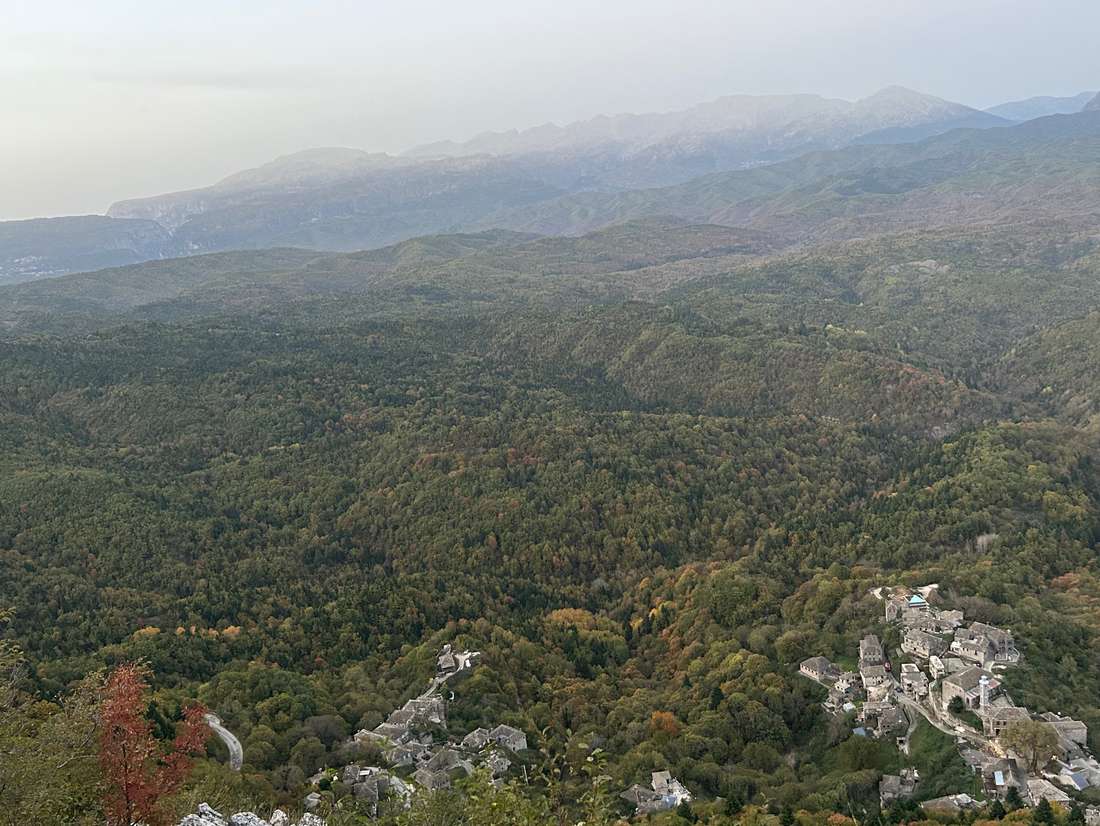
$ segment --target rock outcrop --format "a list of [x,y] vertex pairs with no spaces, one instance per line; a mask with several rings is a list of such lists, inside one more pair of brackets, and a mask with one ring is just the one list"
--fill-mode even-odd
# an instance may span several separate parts
[[317,815],[309,813],[304,814],[297,824],[293,824],[290,817],[284,811],[276,809],[267,820],[252,812],[241,812],[226,816],[217,811],[207,804],[203,803],[198,806],[196,814],[188,815],[181,820],[179,826],[325,826],[325,821]]

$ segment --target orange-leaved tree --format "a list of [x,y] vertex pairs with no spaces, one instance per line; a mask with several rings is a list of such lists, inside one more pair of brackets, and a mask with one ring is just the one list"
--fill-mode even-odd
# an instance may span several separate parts
[[104,807],[110,826],[131,826],[136,823],[158,826],[166,822],[167,814],[163,810],[163,801],[178,789],[189,773],[194,755],[202,752],[210,731],[204,720],[205,708],[196,704],[185,709],[174,740],[170,743],[159,742],[153,735],[153,724],[147,717],[148,671],[142,665],[121,665],[110,674],[100,709],[99,757],[105,781]]

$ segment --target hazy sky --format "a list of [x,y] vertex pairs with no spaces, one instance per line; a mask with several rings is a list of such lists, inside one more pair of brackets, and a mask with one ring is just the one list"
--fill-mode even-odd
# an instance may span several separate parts
[[1036,94],[1069,94],[1100,86],[1100,0],[611,0],[191,0],[169,3],[162,0],[0,0],[0,218],[101,212],[114,200],[206,185],[231,172],[304,148],[337,145],[392,152],[436,139],[468,137],[480,131],[568,121],[603,113],[673,109],[732,93],[814,92],[852,100],[893,82],[980,107]]

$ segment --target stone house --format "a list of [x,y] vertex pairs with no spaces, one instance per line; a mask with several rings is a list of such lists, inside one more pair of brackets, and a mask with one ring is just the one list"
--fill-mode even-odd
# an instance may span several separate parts
[[876,728],[876,732],[879,737],[883,738],[903,733],[908,729],[908,719],[902,709],[897,706],[892,706],[880,713]]
[[880,797],[880,804],[884,809],[896,800],[909,798],[914,794],[919,780],[919,774],[915,768],[906,768],[901,771],[900,775],[883,775],[879,785]]
[[384,753],[387,759],[394,767],[403,767],[416,765],[427,761],[430,757],[430,753],[426,746],[418,742],[412,742],[398,745]]
[[938,656],[933,655],[928,658],[929,670],[932,680],[939,679],[946,675],[947,671],[946,667],[942,659]]
[[889,679],[888,673],[882,664],[862,666],[860,669],[861,680],[866,691],[870,692],[872,689],[886,685]]
[[860,643],[859,650],[860,667],[869,666],[883,665],[885,661],[884,652],[881,643],[876,635],[872,634],[863,638]]
[[490,741],[490,730],[480,727],[466,735],[461,742],[461,746],[465,749],[471,751],[479,751],[487,745]]
[[968,627],[971,634],[986,638],[993,652],[994,659],[999,662],[1016,662],[1019,658],[1019,653],[1016,648],[1013,635],[1010,631],[979,622],[974,622]]
[[1030,777],[1027,785],[1030,798],[1033,803],[1037,803],[1041,798],[1045,798],[1052,803],[1069,803],[1070,799],[1069,795],[1049,781],[1043,778]]
[[647,789],[639,784],[634,784],[622,793],[619,796],[635,808],[638,815],[665,810],[665,801],[651,789]]
[[1027,797],[1027,773],[1015,759],[1002,758],[985,764],[981,769],[983,787],[987,795],[994,798],[1003,799],[1010,789],[1015,787],[1022,797]]
[[429,761],[414,772],[413,778],[417,783],[430,791],[436,791],[450,786],[452,776],[461,772],[468,775],[473,773],[473,766],[456,751],[448,747],[444,747],[434,754]]
[[967,629],[960,629],[956,634],[949,649],[960,657],[983,666],[988,662],[992,661],[993,657],[992,646],[985,637],[971,634]]
[[1083,750],[1087,743],[1088,730],[1085,723],[1050,712],[1045,712],[1038,715],[1038,719],[1048,723],[1055,732],[1059,741],[1059,749],[1065,758],[1073,758],[1081,755]]
[[921,805],[922,810],[931,813],[935,813],[951,817],[956,817],[963,812],[978,808],[981,803],[966,793],[960,793],[924,801]]
[[999,694],[1002,684],[992,673],[980,668],[972,667],[943,677],[941,687],[941,700],[945,709],[955,697],[960,697],[967,708],[975,709],[983,705],[988,705],[988,701]]
[[1030,713],[1024,708],[1013,706],[991,706],[986,708],[979,708],[979,715],[982,721],[984,733],[989,737],[1000,737],[1006,728],[1015,723],[1031,720]]
[[527,747],[527,739],[525,734],[520,730],[513,727],[501,724],[492,730],[489,735],[490,740],[495,743],[514,752],[524,751]]
[[901,645],[902,650],[911,655],[923,659],[927,659],[933,656],[939,656],[947,651],[948,645],[943,639],[928,632],[917,629],[908,629]]
[[833,690],[845,696],[851,696],[858,693],[862,687],[861,675],[857,672],[842,672],[832,686]]
[[668,771],[660,771],[651,773],[651,785],[654,791],[663,796],[672,796],[676,798],[677,806],[680,802],[692,800],[692,796],[679,780],[674,779]]
[[903,690],[907,696],[916,699],[926,696],[929,690],[929,679],[914,663],[906,663],[902,665],[900,682]]
[[684,786],[667,771],[651,773],[651,789],[635,784],[620,795],[634,806],[637,814],[649,814],[674,809],[682,802],[689,802],[693,797]]
[[840,676],[840,671],[838,667],[825,657],[821,656],[816,656],[807,659],[800,664],[800,672],[806,676],[820,682],[835,682]]

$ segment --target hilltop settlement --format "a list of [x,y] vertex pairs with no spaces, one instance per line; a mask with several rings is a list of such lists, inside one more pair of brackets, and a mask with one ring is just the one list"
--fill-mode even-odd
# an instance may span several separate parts
[[[962,611],[943,607],[936,584],[920,588],[882,587],[871,592],[883,605],[883,630],[901,643],[889,651],[877,633],[868,633],[859,643],[857,667],[848,671],[819,655],[801,662],[800,673],[828,688],[825,710],[851,720],[855,736],[894,739],[902,754],[909,754],[909,739],[922,718],[938,730],[954,738],[962,758],[980,780],[978,786],[987,799],[1019,798],[1022,803],[1069,802],[1072,794],[1100,784],[1100,763],[1086,748],[1087,728],[1084,723],[1049,711],[1037,714],[1015,703],[1004,685],[1004,672],[1021,661],[1012,630],[980,622],[968,622]],[[919,793],[921,778],[914,768],[905,768],[899,775],[885,775],[880,782],[880,798],[883,806]],[[921,802],[924,811],[953,814],[983,805],[976,797],[962,792]],[[1089,822],[1100,819],[1100,811],[1089,809]]]

